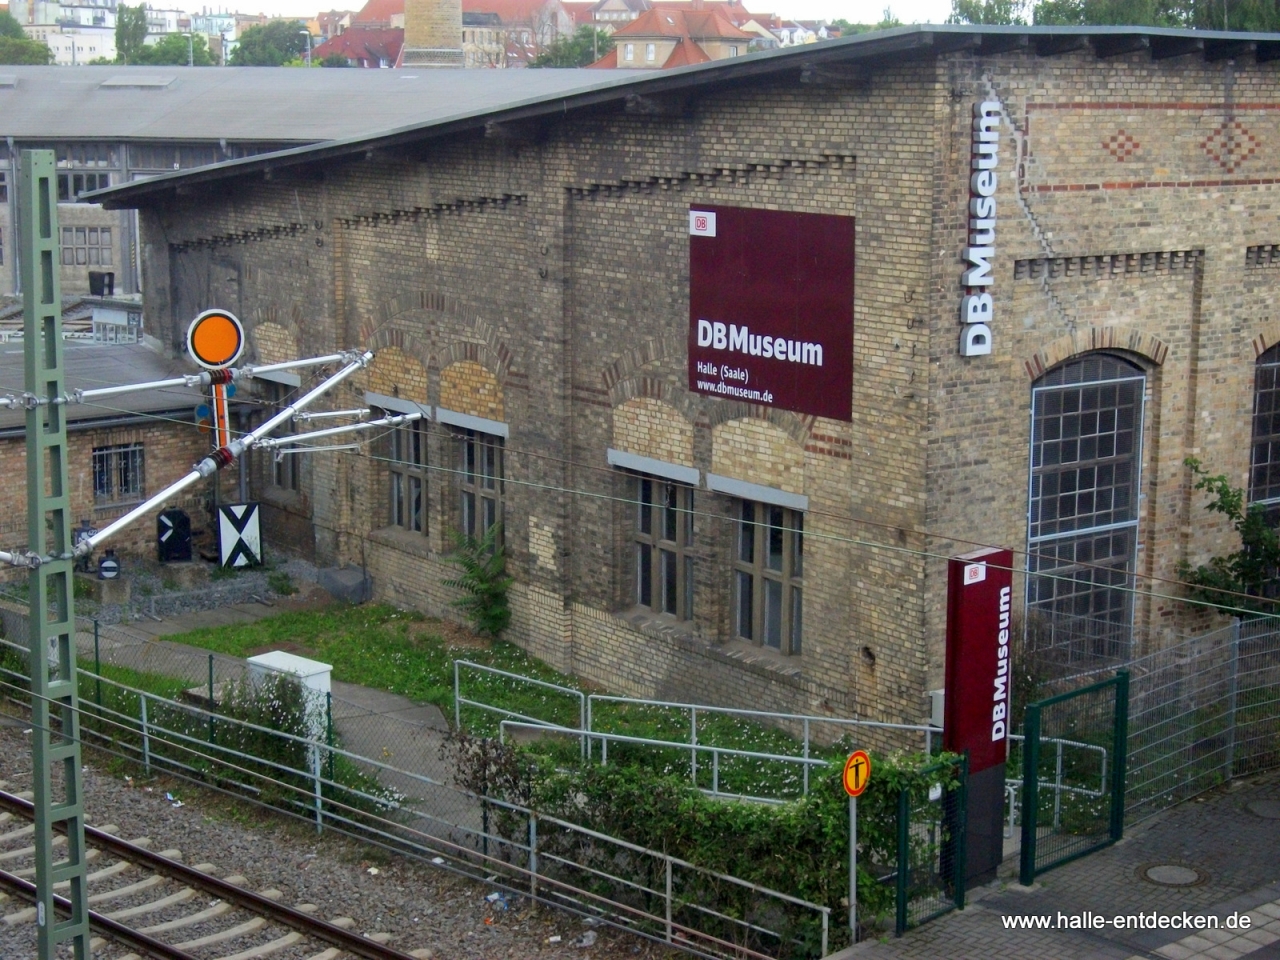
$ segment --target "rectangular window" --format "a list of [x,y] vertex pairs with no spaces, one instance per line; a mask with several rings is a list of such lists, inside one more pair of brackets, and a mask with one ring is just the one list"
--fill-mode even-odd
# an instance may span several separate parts
[[648,43],[646,46],[646,61],[654,61],[656,58],[656,44],[652,43]]
[[67,266],[81,265],[96,266],[113,266],[112,241],[112,227],[62,227],[62,265]]
[[694,489],[686,485],[641,476],[634,479],[634,494],[636,521],[633,537],[636,578],[635,587],[635,602],[656,612],[670,615],[680,620],[691,620],[693,615],[693,531]]
[[[272,454],[271,481],[272,486],[280,490],[294,492],[298,490],[298,454]],[[283,384],[266,381],[262,381],[267,387],[268,401],[277,408],[282,408],[288,404],[290,388]],[[291,436],[297,431],[293,421],[289,420],[276,429],[275,435],[279,437]]]
[[783,507],[740,500],[734,550],[734,635],[738,638],[771,647],[787,654],[801,653],[803,588],[803,514]]
[[464,535],[479,539],[502,520],[503,480],[503,438],[470,429],[457,432],[459,454],[459,485],[460,529]]
[[417,420],[392,429],[389,438],[390,454],[389,489],[390,523],[409,531],[423,533],[427,532],[426,511],[427,482],[426,469],[428,462],[426,420]]
[[737,57],[739,54],[739,47],[735,45],[729,46],[729,57]]
[[0,203],[8,203],[8,193],[7,176],[6,172],[0,171]]
[[624,44],[624,61],[632,61],[634,58],[634,44],[630,43]]
[[142,444],[126,444],[93,448],[92,457],[95,502],[99,505],[106,505],[138,502],[144,499],[144,450]]
[[60,173],[58,177],[58,202],[80,202],[80,194],[94,190],[103,189],[110,186],[110,173]]

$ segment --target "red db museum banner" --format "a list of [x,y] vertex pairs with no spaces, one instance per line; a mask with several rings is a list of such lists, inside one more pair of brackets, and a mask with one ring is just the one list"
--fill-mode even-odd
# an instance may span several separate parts
[[851,217],[700,205],[689,210],[690,276],[689,389],[706,395],[752,402],[844,421],[851,421],[854,271],[854,221]]
[[970,751],[970,776],[1006,761],[1010,694],[1009,636],[1012,600],[1011,579],[1012,553],[1005,549],[985,549],[949,559],[948,572],[944,741],[946,749],[957,752]]

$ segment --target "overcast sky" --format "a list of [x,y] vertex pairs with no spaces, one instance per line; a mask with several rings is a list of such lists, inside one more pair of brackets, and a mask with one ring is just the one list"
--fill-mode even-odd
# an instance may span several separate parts
[[[745,0],[746,9],[761,13],[776,13],[784,18],[801,19],[832,19],[843,18],[853,22],[880,22],[885,6],[889,5],[895,17],[904,23],[925,22],[943,22],[950,13],[950,0],[887,0],[832,0]],[[295,16],[304,19],[315,17],[318,7],[306,5],[298,0],[258,0],[258,4],[242,6],[241,12],[250,13],[261,12],[274,16]],[[359,9],[364,3],[350,3],[348,8]],[[340,4],[334,4],[339,9],[345,8]]]

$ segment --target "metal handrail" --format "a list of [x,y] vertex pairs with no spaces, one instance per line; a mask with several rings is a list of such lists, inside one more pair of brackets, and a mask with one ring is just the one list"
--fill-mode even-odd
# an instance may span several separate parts
[[461,729],[461,708],[464,704],[504,715],[536,724],[545,724],[545,721],[486,703],[461,697],[460,682],[460,667],[467,667],[481,672],[504,677],[538,686],[575,697],[579,702],[579,723],[581,729],[587,729],[589,715],[586,696],[582,691],[538,679],[465,660],[454,660],[454,687],[455,729]]
[[[711,935],[672,921],[673,893],[671,882],[672,869],[678,867],[751,890],[775,899],[817,912],[821,918],[823,955],[827,953],[830,928],[830,908],[726,874],[696,865],[663,852],[650,849],[552,816],[539,814],[531,809],[494,798],[483,797],[439,782],[428,776],[411,772],[311,739],[219,715],[218,722],[272,734],[281,738],[307,744],[314,750],[347,757],[364,765],[391,772],[470,799],[506,809],[529,818],[531,825],[539,821],[557,826],[574,833],[636,853],[657,858],[665,864],[668,881],[666,891],[652,891],[666,900],[666,922],[667,940],[671,943],[675,933],[686,931],[693,936],[727,946],[728,944]],[[635,912],[633,908],[608,900],[552,877],[540,876],[537,871],[538,854],[535,828],[530,829],[530,841],[526,843],[449,821],[413,807],[411,812],[416,816],[445,825],[469,835],[488,838],[526,852],[530,858],[528,867],[503,862],[499,866],[526,877],[535,895],[539,882],[583,894],[628,912]],[[320,775],[321,764],[314,761],[310,770],[292,768],[263,758],[253,757],[227,747],[207,743],[180,731],[167,729],[158,724],[147,724],[150,736],[162,733],[190,742],[191,746],[173,745],[209,760],[215,759],[207,750],[212,750],[224,756],[220,763],[246,774],[252,773],[227,763],[225,755],[243,757],[277,770],[299,773],[333,786],[340,785]],[[195,716],[211,715],[209,711],[194,705],[173,701],[107,678],[100,678],[103,683],[137,695],[141,704],[150,700]],[[782,935],[742,919],[728,916],[701,905],[699,911],[742,926],[775,936]],[[316,815],[333,823],[350,821],[331,810],[324,814],[317,806]],[[387,805],[388,799],[371,796],[351,787],[342,787],[360,796]],[[105,713],[133,723],[137,719],[109,708],[101,708]],[[432,842],[452,847],[460,853],[463,849],[441,838],[432,837]],[[634,881],[624,877],[601,874],[626,885],[635,886]],[[599,873],[586,865],[564,860],[565,864]],[[187,766],[167,757],[164,763],[177,767]],[[86,669],[79,668],[78,672],[86,677],[99,678]],[[558,728],[581,736],[584,731],[567,728]],[[556,863],[564,858],[547,855],[546,859]],[[283,786],[289,786],[271,777],[264,779]],[[498,861],[485,857],[486,862],[498,867]],[[645,915],[662,923],[662,918],[652,914]],[[4,645],[20,649],[16,644],[0,641]],[[543,724],[528,724],[539,729],[546,729]],[[125,724],[112,720],[112,724],[125,728]],[[747,955],[762,956],[751,950]],[[256,788],[240,785],[255,792]],[[87,702],[80,709],[88,709]]]
[[[1099,745],[1062,738],[1042,738],[1040,743],[1055,743],[1055,775],[1052,781],[1037,778],[1039,786],[1055,790],[1053,828],[1058,830],[1061,820],[1061,805],[1062,793],[1073,793],[1095,798],[1106,796],[1108,749]],[[1096,791],[1063,783],[1063,746],[1074,747],[1101,753],[1100,787]],[[1011,837],[1018,806],[1017,793],[1020,783],[1015,780],[1006,786],[1009,810],[1005,837]],[[1008,734],[1010,741],[1024,741],[1026,736],[1019,734]]]
[[[829,761],[823,759],[800,757],[703,744],[692,744],[597,731],[583,731],[568,727],[539,723],[526,723],[518,721],[504,720],[499,723],[500,737],[504,743],[507,729],[528,729],[574,736],[589,742],[594,740],[601,742],[601,764],[608,764],[608,742],[630,743],[665,748],[688,750],[696,756],[697,751],[711,752],[713,776],[711,789],[697,788],[712,796],[766,802],[783,802],[779,799],[726,793],[719,790],[719,757],[724,755],[800,764],[804,766],[806,771],[812,766],[829,766]],[[691,766],[694,786],[696,786],[696,763]],[[585,754],[592,755],[589,745]]]

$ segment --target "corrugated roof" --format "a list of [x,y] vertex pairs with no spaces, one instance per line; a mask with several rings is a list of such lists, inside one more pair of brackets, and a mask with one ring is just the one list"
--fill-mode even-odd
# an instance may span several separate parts
[[[451,136],[505,122],[563,117],[575,111],[626,101],[628,97],[683,93],[699,88],[745,82],[839,64],[863,64],[867,67],[964,51],[981,56],[1025,49],[1045,56],[1092,48],[1100,57],[1144,49],[1155,59],[1192,54],[1213,60],[1254,56],[1263,61],[1280,59],[1280,33],[1244,33],[1135,27],[1038,27],[923,24],[717,60],[671,70],[604,70],[448,71],[424,72],[422,90],[440,84],[433,93],[457,93],[455,101],[437,95],[434,115],[414,123],[322,143],[192,169],[85,194],[112,209],[162,204],[179,188],[243,177],[259,178],[293,167],[320,163],[381,148],[393,148]],[[493,96],[482,106],[474,96],[468,104],[461,93],[480,90],[486,80],[509,84],[509,100],[501,101],[497,86],[485,90]],[[535,84],[510,83],[530,78],[560,88],[539,92]]]
[[[251,67],[112,67],[4,66],[4,73],[15,78],[14,86],[0,86],[0,136],[31,140],[86,138],[122,140],[289,141],[307,142],[344,138],[437,119],[463,111],[492,110],[513,102],[578,90],[584,83],[576,71],[471,71],[311,69]],[[168,79],[164,86],[102,88],[103,81]]]
[[[87,389],[172,378],[199,371],[192,365],[169,359],[147,344],[110,344],[92,341],[64,340],[64,371],[67,390]],[[70,404],[64,407],[69,424],[175,411],[189,416],[203,398],[199,388],[174,387],[108,397],[97,404]],[[22,394],[24,384],[23,343],[18,341],[0,344],[0,394]],[[0,433],[25,426],[25,411],[0,408]]]

